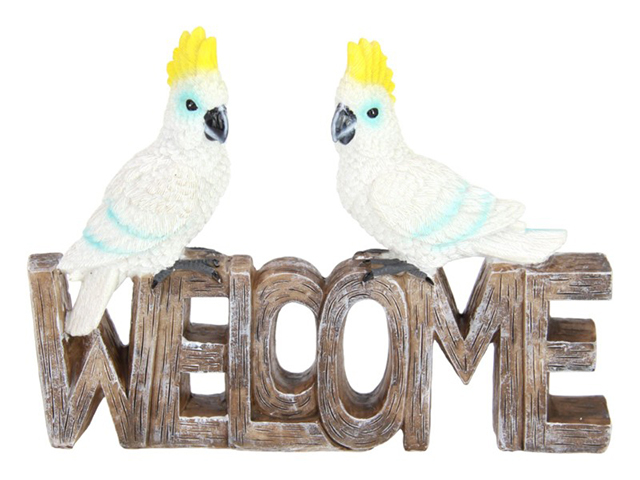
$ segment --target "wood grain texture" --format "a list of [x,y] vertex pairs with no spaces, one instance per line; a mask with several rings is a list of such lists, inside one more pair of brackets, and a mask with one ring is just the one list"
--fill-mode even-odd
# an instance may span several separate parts
[[[552,256],[548,261],[527,270],[527,288],[525,296],[525,341],[526,375],[524,396],[525,400],[525,450],[553,452],[603,452],[609,443],[611,427],[604,397],[552,397],[549,390],[549,371],[548,337],[551,323],[552,339],[555,334],[551,347],[556,347],[558,341],[576,345],[569,333],[572,329],[566,327],[559,332],[553,325],[549,312],[549,303],[553,301],[609,299],[611,295],[611,268],[605,257],[600,254],[587,255],[573,254]],[[569,350],[578,350],[579,346],[568,346]],[[595,329],[592,336],[595,349]],[[564,338],[556,336],[564,333]]]
[[406,450],[424,450],[428,449],[431,418],[431,393],[433,354],[433,346],[435,331],[433,320],[433,289],[429,284],[409,275],[404,278],[408,308],[409,348],[408,356],[407,389],[404,410],[404,419],[402,428],[404,435],[403,443]]
[[293,258],[285,258],[272,261],[263,266],[257,276],[255,285],[254,320],[252,327],[252,370],[253,374],[252,393],[255,415],[262,415],[266,418],[288,420],[317,417],[316,366],[315,362],[304,372],[295,374],[287,371],[280,366],[277,358],[275,341],[278,315],[284,306],[293,302],[301,304],[309,308],[314,316],[317,329],[323,298],[324,280],[317,270],[307,262]]
[[[325,450],[334,448],[321,425],[318,416],[299,421],[270,421],[266,419],[264,409],[254,412],[251,396],[253,383],[256,382],[256,374],[252,369],[251,352],[255,350],[253,346],[252,327],[252,315],[255,304],[259,310],[261,303],[254,295],[255,278],[259,278],[259,286],[268,283],[265,278],[271,271],[273,281],[277,283],[281,280],[278,268],[272,269],[273,265],[268,265],[256,275],[250,257],[231,257],[230,294],[230,311],[228,391],[229,395],[228,410],[230,421],[229,437],[230,445],[237,448],[260,450]],[[305,261],[293,261],[289,266],[296,263],[302,266],[300,275],[305,278],[310,272]],[[282,409],[267,410],[266,416],[281,416]],[[266,339],[262,346],[271,346],[271,339]],[[273,328],[267,328],[265,332],[274,332]],[[269,361],[267,368],[271,366]]]
[[[607,299],[611,297],[611,268],[602,254],[558,254],[541,264],[530,266],[484,262],[467,307],[459,314],[443,270],[437,272],[433,286],[410,275],[384,276],[362,283],[365,267],[357,260],[341,262],[326,280],[308,262],[293,258],[276,259],[256,271],[249,256],[223,256],[199,248],[185,251],[185,258],[218,258],[221,283],[200,273],[176,271],[154,290],[149,277],[134,279],[130,338],[127,346],[119,338],[107,311],[97,329],[86,337],[69,337],[64,334],[64,321],[71,304],[66,277],[56,269],[61,254],[33,255],[28,265],[36,343],[47,428],[52,446],[70,448],[84,432],[103,397],[107,401],[121,445],[128,448],[161,447],[206,447],[266,450],[367,450],[384,442],[402,429],[406,450],[424,450],[429,446],[433,349],[437,342],[460,379],[467,384],[490,345],[494,343],[494,428],[500,449],[551,452],[602,452],[610,442],[611,426],[605,398],[553,396],[549,391],[550,371],[591,371],[595,368],[596,332],[593,320],[551,318],[548,309],[551,301]],[[343,333],[350,307],[365,298],[379,302],[386,314],[390,343],[387,367],[379,386],[368,394],[357,393],[348,382],[344,366]],[[283,369],[277,359],[275,335],[279,311],[291,301],[307,306],[317,318],[317,359],[307,371],[294,374]],[[229,325],[204,325],[191,322],[191,299],[198,297],[228,297]],[[192,375],[225,375],[225,391],[206,395],[191,392]]]
[[553,372],[566,371],[595,371],[596,355],[596,338],[595,323],[589,319],[576,319],[550,318],[547,335],[547,363],[549,370]]
[[[320,415],[323,425],[334,442],[344,447],[357,450],[368,449],[384,442],[396,433],[402,425],[407,384],[409,339],[408,324],[408,308],[405,294],[399,282],[392,277],[377,278],[366,283],[361,282],[366,270],[354,267],[348,262],[337,267],[328,279],[326,301],[323,310],[318,333],[318,396]],[[385,309],[389,331],[389,352],[386,370],[382,381],[371,393],[363,394],[355,391],[347,381],[344,363],[343,334],[348,311],[354,304],[366,298],[376,301]]]

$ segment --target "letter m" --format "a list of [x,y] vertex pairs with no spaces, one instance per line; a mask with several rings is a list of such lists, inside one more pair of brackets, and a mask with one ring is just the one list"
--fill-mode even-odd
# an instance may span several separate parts
[[601,396],[573,397],[551,395],[549,389],[549,373],[553,371],[592,371],[595,367],[595,326],[592,320],[551,318],[549,312],[550,302],[564,300],[594,300],[611,298],[611,268],[605,256],[600,254],[557,254],[542,264],[527,266],[485,262],[465,313],[458,313],[445,276],[439,271],[436,284],[428,296],[425,314],[432,317],[427,322],[449,361],[464,383],[468,383],[491,342],[495,343],[494,380],[494,428],[500,449],[557,452],[599,452],[605,450],[610,440],[610,422],[605,398]]

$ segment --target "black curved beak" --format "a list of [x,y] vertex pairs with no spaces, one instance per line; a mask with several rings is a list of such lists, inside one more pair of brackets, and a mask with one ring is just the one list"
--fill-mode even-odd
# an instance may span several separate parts
[[346,106],[342,104],[338,104],[336,111],[333,117],[331,129],[333,142],[339,142],[344,145],[348,144],[355,136],[357,119],[356,115]]
[[206,112],[204,116],[204,133],[206,138],[211,141],[217,141],[223,144],[226,140],[228,135],[228,120],[226,106],[222,105]]

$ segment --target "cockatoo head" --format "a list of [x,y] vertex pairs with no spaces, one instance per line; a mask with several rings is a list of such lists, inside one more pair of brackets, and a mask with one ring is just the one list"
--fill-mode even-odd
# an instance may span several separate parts
[[332,122],[332,137],[338,149],[352,149],[362,153],[387,151],[402,143],[402,138],[394,109],[395,98],[392,94],[395,85],[391,82],[392,72],[386,65],[386,59],[378,43],[361,39],[358,44],[350,42],[348,46],[348,63],[346,72],[339,85],[336,96],[337,107]]
[[182,148],[195,148],[204,144],[218,149],[225,142],[228,134],[228,121],[226,105],[228,98],[226,86],[221,77],[217,64],[216,37],[207,38],[203,27],[198,27],[191,33],[185,31],[180,38],[179,45],[173,52],[173,60],[167,64],[168,81],[171,91],[165,115],[164,129]]

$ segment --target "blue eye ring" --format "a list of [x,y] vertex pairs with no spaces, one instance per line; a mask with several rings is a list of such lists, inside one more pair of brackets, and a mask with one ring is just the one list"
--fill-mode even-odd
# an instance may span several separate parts
[[198,110],[198,107],[196,103],[191,99],[187,99],[185,104],[188,111],[194,111]]
[[371,101],[370,103],[368,102],[361,107],[358,111],[358,118],[368,125],[372,127],[377,127],[381,125],[383,120],[384,114],[382,107],[379,102],[375,101]]

